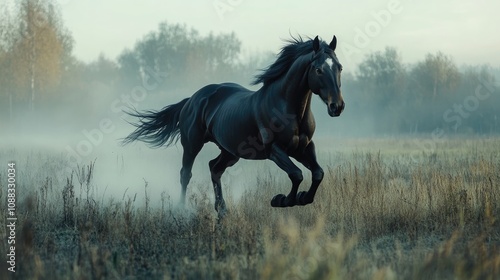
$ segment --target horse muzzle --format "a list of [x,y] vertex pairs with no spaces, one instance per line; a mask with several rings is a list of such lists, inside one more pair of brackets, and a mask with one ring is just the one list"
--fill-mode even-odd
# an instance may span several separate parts
[[328,108],[328,114],[332,117],[338,117],[343,111],[345,107],[345,103],[346,102],[342,101],[338,104],[336,103],[332,103],[327,106]]

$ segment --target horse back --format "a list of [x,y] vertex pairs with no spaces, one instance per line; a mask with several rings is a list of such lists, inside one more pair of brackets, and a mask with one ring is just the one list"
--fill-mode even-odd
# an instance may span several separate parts
[[221,84],[211,84],[204,87],[197,91],[189,100],[182,112],[182,119],[186,120],[190,125],[202,130],[206,138],[205,141],[214,141],[215,134],[219,134],[225,130],[237,129],[243,124],[252,119],[252,109],[250,105],[254,92],[238,84],[232,83],[223,83]]

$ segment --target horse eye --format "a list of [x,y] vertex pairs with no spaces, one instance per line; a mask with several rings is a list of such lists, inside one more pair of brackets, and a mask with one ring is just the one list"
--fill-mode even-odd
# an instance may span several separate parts
[[320,68],[316,68],[315,71],[317,75],[321,75],[322,74],[322,70]]

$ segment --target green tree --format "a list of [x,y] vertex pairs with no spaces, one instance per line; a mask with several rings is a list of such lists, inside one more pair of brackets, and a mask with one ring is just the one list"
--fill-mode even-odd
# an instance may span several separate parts
[[[215,35],[211,33],[203,38],[195,29],[188,29],[186,25],[164,23],[159,24],[158,31],[151,32],[137,42],[133,50],[125,50],[118,59],[121,79],[143,80],[153,72],[165,78],[163,85],[169,88],[192,87],[209,82],[215,82],[223,77],[230,79],[237,64],[241,44],[234,33]],[[158,86],[157,91],[163,88]]]
[[229,74],[229,73],[237,63],[241,43],[235,33],[223,34],[216,36],[211,33],[204,39],[201,48],[201,50],[205,56],[206,70],[213,73]]
[[377,130],[389,131],[396,131],[400,125],[400,118],[394,118],[395,115],[399,114],[406,104],[405,92],[406,86],[406,72],[400,56],[395,48],[388,47],[382,52],[375,52],[367,55],[364,61],[359,65],[356,77],[356,85],[352,85],[361,91],[361,96],[356,97],[360,100],[363,100],[362,104],[363,111],[370,112],[379,120]]
[[117,64],[113,61],[105,57],[104,54],[100,54],[97,60],[90,63],[86,65],[85,69],[84,78],[86,81],[91,82],[105,84],[110,86],[114,86],[118,79],[118,68]]
[[416,64],[412,71],[411,77],[416,84],[416,87],[420,89],[420,93],[424,99],[436,100],[439,95],[453,92],[458,86],[460,79],[460,73],[452,59],[448,56],[441,52],[436,53],[438,54],[427,54],[425,60]]
[[132,50],[126,49],[122,53],[118,58],[118,65],[119,79],[122,85],[126,87],[130,87],[133,85],[137,85],[141,83],[141,73],[140,75],[141,64],[138,57],[136,52]]
[[381,105],[387,104],[395,101],[399,102],[406,85],[406,72],[399,54],[398,53],[395,48],[388,47],[382,52],[375,52],[368,55],[358,68],[357,80],[362,84],[365,90],[368,95],[367,98],[376,104]]
[[499,88],[491,67],[486,65],[479,66],[464,66],[461,72],[461,79],[457,91],[457,96],[453,102],[462,101],[461,103],[467,102],[469,108],[476,108],[471,111],[466,111],[467,117],[462,119],[463,124],[460,127],[459,131],[464,132],[486,133],[499,132],[498,119],[498,109],[500,106]]
[[376,86],[384,88],[391,92],[386,93],[390,95],[400,94],[402,89],[404,88],[405,72],[400,56],[395,48],[387,47],[384,52],[376,52],[369,54],[363,62],[359,66],[358,75],[358,79]]
[[461,75],[451,57],[441,52],[435,54],[427,54],[424,60],[417,63],[413,66],[409,74],[408,93],[408,99],[413,106],[409,106],[406,114],[411,123],[406,124],[416,132],[430,132],[443,126],[443,112],[447,110],[446,106],[453,104],[453,98],[457,98],[457,90],[460,83]]

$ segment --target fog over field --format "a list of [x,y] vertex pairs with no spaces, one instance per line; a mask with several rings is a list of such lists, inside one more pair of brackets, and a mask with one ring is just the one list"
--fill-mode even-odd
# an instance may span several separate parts
[[[3,148],[26,152],[47,151],[58,155],[69,164],[60,171],[61,181],[77,166],[96,161],[96,184],[107,187],[107,194],[121,194],[125,188],[138,188],[146,183],[159,193],[162,189],[177,197],[182,145],[154,150],[141,143],[125,146],[120,146],[120,139],[128,135],[134,128],[126,122],[137,121],[123,113],[125,109],[157,110],[191,95],[205,84],[231,81],[256,90],[262,85],[250,86],[254,76],[274,61],[281,47],[293,36],[313,37],[319,34],[326,42],[335,34],[339,39],[337,55],[343,65],[342,88],[347,108],[340,118],[328,117],[326,107],[317,96],[313,97],[313,109],[317,122],[316,139],[322,139],[318,149],[329,153],[344,149],[351,139],[373,137],[435,137],[432,141],[459,136],[467,137],[496,134],[500,131],[497,108],[500,103],[498,86],[500,58],[496,49],[500,44],[495,36],[486,36],[497,19],[492,13],[497,3],[489,0],[480,5],[443,1],[431,11],[426,8],[427,2],[392,1],[328,4],[318,11],[313,5],[298,4],[282,9],[283,3],[262,3],[242,1],[208,1],[199,9],[191,9],[180,1],[167,2],[145,1],[138,5],[131,2],[53,1],[3,1],[1,6],[0,61],[1,65],[0,116],[1,141]],[[207,145],[194,166],[194,181],[203,182],[209,178],[207,162],[218,154],[215,145]],[[235,182],[245,174],[255,174],[262,166],[284,176],[271,163],[247,163],[240,161],[235,168],[246,169],[230,180]],[[415,140],[416,149],[429,149]],[[36,21],[31,20],[30,13],[37,13]],[[36,57],[31,56],[33,45],[36,49]],[[278,16],[273,13],[277,10],[283,11]],[[438,36],[446,34],[446,41]]]
[[[49,222],[33,226],[36,230],[33,256],[46,256],[41,253],[53,237],[60,251],[65,251],[67,234],[98,236],[110,238],[116,233],[101,229],[125,225],[112,223],[113,219],[129,222],[127,229],[141,226],[128,213],[154,222],[157,216],[163,217],[158,232],[168,228],[179,229],[166,256],[180,254],[179,263],[169,261],[144,272],[140,264],[132,260],[139,250],[123,255],[127,242],[131,242],[130,248],[146,248],[132,242],[133,229],[120,245],[103,242],[95,247],[117,256],[108,277],[129,275],[189,278],[190,261],[226,265],[229,256],[255,256],[250,275],[271,279],[269,258],[276,259],[275,243],[268,243],[268,237],[293,243],[293,235],[303,241],[319,212],[326,213],[325,227],[314,232],[329,244],[337,244],[344,231],[358,237],[360,246],[370,247],[373,240],[402,238],[404,248],[380,254],[413,252],[411,261],[397,259],[404,264],[420,262],[431,249],[439,253],[437,239],[448,240],[454,230],[463,230],[464,243],[487,236],[492,240],[483,256],[488,270],[471,260],[472,271],[498,272],[498,258],[488,257],[498,251],[498,234],[490,234],[498,225],[498,175],[494,176],[497,167],[500,126],[500,38],[498,34],[500,2],[491,0],[471,2],[386,0],[349,2],[327,1],[290,2],[278,1],[213,0],[195,4],[186,1],[0,0],[0,186],[6,189],[7,163],[15,161],[20,212],[30,213],[35,204],[35,218]],[[222,189],[234,214],[227,219],[233,224],[242,217],[241,228],[220,233],[213,209],[214,198],[208,162],[221,153],[215,144],[207,143],[195,161],[188,190],[189,218],[177,221],[174,213],[181,193],[180,173],[183,150],[180,141],[169,147],[152,148],[141,141],[123,145],[122,140],[134,131],[138,119],[125,112],[156,111],[187,98],[204,86],[215,83],[233,82],[255,91],[263,84],[252,85],[254,78],[276,61],[282,48],[293,41],[310,41],[317,36],[328,45],[335,34],[337,42],[335,53],[343,69],[340,78],[345,109],[339,117],[330,118],[327,106],[317,94],[313,95],[311,108],[316,120],[315,142],[318,161],[325,171],[325,180],[318,191],[324,194],[319,203],[305,213],[298,210],[276,210],[270,206],[271,196],[291,190],[288,175],[269,160],[241,160],[222,175]],[[77,271],[88,271],[94,260],[89,246],[78,243],[80,255],[86,247],[90,263],[56,271],[52,276],[85,277]],[[399,267],[392,262],[370,274],[355,274],[360,278],[370,278],[382,270],[418,279],[419,268]],[[306,190],[311,182],[311,172],[295,161],[305,176],[299,190]],[[289,233],[275,221],[295,223],[288,218],[303,221]],[[196,227],[199,244],[212,244],[208,252],[196,246],[190,226]],[[244,242],[232,238],[244,227],[252,228]],[[370,211],[387,214],[383,221],[370,223]],[[241,245],[249,240],[249,252],[223,250]],[[351,190],[360,185],[364,196],[361,201]],[[28,274],[33,279],[42,269],[33,265]],[[388,191],[390,208],[378,203]],[[329,205],[329,201],[343,202],[339,195],[348,195],[342,206]],[[58,260],[43,260],[47,272]],[[348,216],[348,202],[355,202],[353,216]],[[53,253],[59,258],[75,263],[73,257]],[[171,207],[168,220],[163,207],[166,200]],[[351,269],[355,257],[342,264]],[[441,211],[436,201],[452,208]],[[262,204],[253,215],[250,205]],[[473,230],[475,221],[482,226],[478,233]],[[24,216],[23,225],[31,226],[31,220]],[[439,238],[433,236],[433,227],[439,228]],[[183,246],[184,237],[194,242]],[[427,185],[439,181],[435,190]],[[0,190],[0,199],[5,200],[4,190]],[[270,222],[261,227],[259,220]],[[129,263],[134,271],[125,271]],[[101,262],[110,266],[109,258]]]

